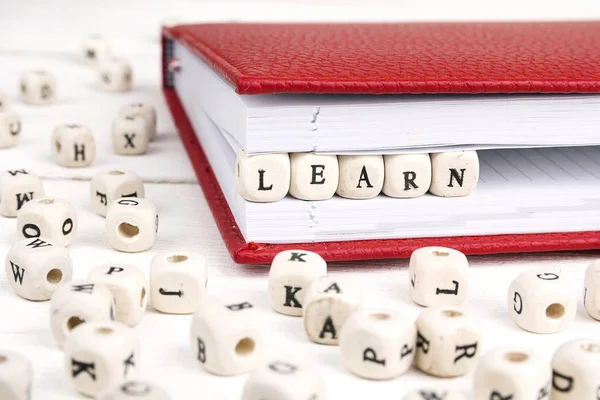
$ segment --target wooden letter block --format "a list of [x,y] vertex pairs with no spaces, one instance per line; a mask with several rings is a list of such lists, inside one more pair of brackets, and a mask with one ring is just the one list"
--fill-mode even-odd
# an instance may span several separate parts
[[326,275],[327,271],[327,263],[317,254],[309,251],[297,250],[286,250],[278,254],[273,260],[269,273],[269,292],[271,307],[276,311],[285,315],[298,316],[302,316],[303,311],[302,307],[306,290],[311,282]]
[[146,123],[147,128],[149,132],[149,140],[151,140],[155,137],[156,133],[157,118],[155,109],[152,105],[141,103],[133,103],[122,108],[119,113],[119,116],[124,118],[127,117],[139,117],[143,118]]
[[151,134],[146,121],[140,116],[126,116],[118,117],[114,122],[112,128],[112,137],[113,149],[116,154],[123,155],[139,155],[147,153],[149,145]]
[[4,148],[8,148],[16,146],[20,140],[22,129],[22,124],[20,116],[16,112],[6,111],[0,111],[0,149]]
[[17,216],[17,234],[20,239],[28,239],[32,238],[45,237],[57,245],[66,247],[70,245],[74,239],[77,229],[77,215],[73,206],[65,200],[47,197],[43,197],[28,202],[22,206]]
[[473,381],[474,385],[473,400],[508,400],[533,399],[546,400],[550,399],[552,375],[552,370],[547,360],[537,355],[528,349],[518,348],[497,348],[487,353],[482,359],[475,371]]
[[110,58],[111,54],[109,43],[104,38],[99,35],[91,35],[85,38],[84,38],[81,44],[81,60],[86,64],[92,66],[96,66]]
[[412,198],[424,195],[430,188],[432,176],[431,163],[429,154],[398,154],[396,155],[384,155],[385,177],[383,188],[383,193],[388,196],[399,198]]
[[507,305],[509,314],[514,323],[526,331],[537,333],[555,333],[567,329],[575,319],[577,306],[576,296],[571,289],[569,279],[559,270],[548,271],[530,270],[521,274],[510,284],[507,296]]
[[552,392],[551,399],[556,400],[597,399],[600,392],[600,341],[593,339],[578,339],[562,344],[555,353],[552,362],[553,375],[552,386]]
[[254,155],[248,156],[242,151],[237,154],[236,167],[236,184],[238,193],[246,200],[254,202],[272,202],[279,201],[287,195],[290,187],[290,159],[287,153],[277,154]]
[[392,379],[403,374],[411,367],[415,355],[416,343],[416,329],[414,321],[401,313],[389,310],[373,310],[363,309],[352,314],[341,330],[339,342],[341,354],[345,365],[350,371],[358,376],[369,379],[378,380]]
[[111,247],[117,250],[125,252],[139,252],[147,250],[154,246],[158,229],[158,216],[156,208],[150,201],[142,198],[122,198],[113,201],[109,205],[106,217],[106,236]]
[[58,165],[71,168],[84,167],[90,166],[94,162],[95,158],[96,148],[93,134],[90,129],[84,126],[75,124],[64,124],[56,127],[52,133],[51,142],[52,153],[55,161]]
[[133,84],[133,73],[130,65],[126,61],[116,58],[111,58],[101,63],[98,68],[98,74],[97,87],[101,90],[109,92],[120,92],[131,91]]
[[20,90],[23,102],[32,105],[45,105],[53,103],[56,98],[56,80],[52,74],[43,70],[32,70],[22,73],[20,81]]
[[479,326],[479,322],[471,318],[458,309],[450,308],[442,308],[438,309],[428,309],[422,312],[416,321],[417,331],[415,364],[418,369],[430,375],[441,377],[455,377],[464,375],[474,369],[480,352],[480,342],[481,336]]
[[334,195],[338,186],[339,176],[339,165],[336,155],[323,155],[311,153],[294,153],[290,155],[291,169],[291,173],[290,194],[294,197],[303,200],[308,200],[312,201],[329,199]]
[[30,361],[26,358],[17,353],[10,351],[0,351],[0,399],[13,400],[30,400],[33,377],[33,369]]
[[113,322],[91,322],[81,325],[74,329],[65,342],[64,353],[64,364],[66,373],[70,381],[77,391],[85,395],[94,397],[109,388],[124,381],[137,378],[139,374],[139,363],[140,349],[139,340],[134,330],[122,324]]
[[0,214],[6,217],[16,217],[20,209],[29,201],[40,198],[44,196],[44,189],[41,181],[39,177],[25,169],[14,169],[0,172]]
[[49,239],[41,238],[33,238],[20,241],[11,247],[6,256],[5,265],[5,272],[9,284],[18,295],[29,300],[40,301],[49,300],[60,283],[71,281],[73,270],[72,262],[67,249],[52,243]]
[[411,256],[409,266],[409,288],[413,301],[418,304],[426,307],[457,306],[463,303],[468,291],[469,277],[469,266],[466,256],[457,250],[441,247],[425,247],[414,251]]
[[363,292],[361,287],[350,280],[342,278],[323,277],[312,282],[305,293],[303,313],[305,332],[310,340],[320,344],[337,345],[340,332],[350,315],[361,307],[363,298]]
[[97,213],[102,216],[106,216],[108,209],[108,205],[117,199],[124,198],[145,198],[145,191],[143,181],[136,173],[123,170],[113,170],[100,173],[92,177],[90,189],[90,199],[93,206]]
[[345,198],[356,199],[368,199],[373,198],[380,194],[383,187],[385,172],[383,156],[379,155],[340,155],[338,158],[340,176],[337,191],[338,195]]
[[224,304],[214,301],[209,301],[201,304],[192,321],[191,332],[191,340],[194,355],[204,369],[210,373],[223,376],[232,376],[250,372],[258,368],[264,360],[266,347],[263,339],[261,322],[254,306],[247,302]]
[[459,197],[468,195],[474,192],[477,186],[479,178],[479,159],[476,151],[472,150],[438,153],[431,153],[432,173],[432,180],[430,192],[435,195],[445,197]]

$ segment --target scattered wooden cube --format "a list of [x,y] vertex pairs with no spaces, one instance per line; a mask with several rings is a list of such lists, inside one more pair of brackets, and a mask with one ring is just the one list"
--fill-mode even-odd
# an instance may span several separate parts
[[416,320],[417,334],[415,364],[418,369],[430,375],[441,377],[455,377],[464,375],[475,368],[481,349],[480,343],[481,337],[479,322],[473,319],[460,310],[453,308],[439,308],[437,309],[428,309],[422,312]]
[[157,124],[156,109],[151,105],[139,102],[136,103],[132,103],[129,105],[122,107],[119,113],[119,117],[139,117],[143,118],[146,123],[147,128],[149,133],[149,140],[152,140],[156,134]]
[[20,209],[29,201],[40,198],[44,196],[44,189],[41,181],[39,177],[25,169],[14,169],[0,172],[0,214],[6,217],[16,217]]
[[58,126],[53,130],[50,143],[53,157],[56,163],[64,167],[74,168],[81,167],[86,167],[92,164],[95,159],[96,148],[93,134],[89,128],[78,124],[63,124]]
[[466,256],[457,250],[443,247],[424,247],[414,251],[411,256],[409,266],[409,291],[414,302],[420,305],[428,307],[455,306],[462,304],[468,292],[469,276],[469,266]]
[[577,309],[577,299],[570,286],[570,280],[559,270],[548,271],[530,270],[521,274],[513,280],[509,287],[507,295],[507,306],[509,314],[514,323],[524,330],[535,333],[555,333],[567,329],[574,321]]
[[150,130],[145,120],[140,116],[126,116],[119,117],[113,122],[112,131],[112,137],[113,149],[116,154],[123,155],[139,155],[147,153],[151,136]]
[[56,78],[50,73],[43,70],[32,70],[22,73],[20,81],[20,91],[22,99],[26,104],[35,105],[45,105],[53,103],[56,99]]
[[123,170],[110,170],[96,175],[92,178],[90,188],[90,200],[96,212],[100,215],[105,217],[108,209],[108,205],[117,199],[124,198],[144,198],[145,194],[144,184],[141,178],[134,172]]
[[33,370],[31,362],[23,356],[15,352],[2,350],[0,353],[0,398],[8,400],[31,400],[31,391],[33,380]]
[[150,286],[152,305],[158,311],[170,314],[189,314],[196,311],[207,295],[207,284],[208,280],[206,260],[201,254],[191,252],[160,253],[152,258],[150,269]]
[[117,250],[125,252],[139,252],[147,250],[154,246],[158,229],[158,216],[156,208],[150,201],[142,198],[121,198],[109,203],[106,219],[106,236],[111,247]]
[[81,60],[86,64],[92,66],[97,66],[111,57],[110,45],[102,36],[94,34],[95,35],[90,35],[83,39],[81,45]]
[[104,284],[111,292],[114,299],[116,311],[116,321],[132,327],[138,324],[142,317],[146,309],[148,293],[148,285],[147,280],[143,271],[133,265],[121,264],[110,264],[94,267],[88,274],[87,280]]
[[62,348],[66,337],[70,334],[73,329],[81,324],[91,322],[106,322],[115,320],[115,308],[113,296],[109,289],[105,285],[85,280],[77,280],[62,284],[55,291],[50,302],[50,323],[53,336],[57,344]]
[[133,84],[133,73],[130,64],[123,60],[116,58],[109,58],[98,65],[98,74],[97,87],[101,90],[109,92],[120,92],[131,91]]
[[4,148],[8,148],[16,146],[20,140],[22,129],[22,124],[20,116],[16,112],[8,111],[0,111],[0,149]]
[[74,239],[77,231],[77,215],[74,207],[67,201],[62,199],[46,197],[28,201],[21,208],[17,216],[17,234],[20,239],[25,239],[41,237],[46,237],[58,246],[69,246]]
[[351,314],[361,307],[363,298],[362,288],[353,281],[345,278],[322,277],[312,282],[306,292],[303,306],[304,328],[309,340],[320,344],[337,345],[340,331]]
[[475,371],[473,379],[474,386],[473,395],[473,400],[485,400],[496,399],[500,400],[521,399],[550,399],[552,376],[552,369],[545,357],[540,357],[528,349],[514,347],[516,348],[497,348],[487,353],[480,362]]
[[245,302],[226,304],[215,301],[209,301],[201,304],[193,318],[191,328],[191,340],[194,355],[204,369],[208,372],[216,375],[231,376],[250,372],[258,368],[264,360],[266,348],[262,332],[263,327],[260,322],[258,313],[251,303]]
[[5,260],[5,273],[10,286],[20,296],[29,300],[40,301],[49,300],[60,283],[71,281],[73,270],[73,266],[69,253],[66,248],[53,244],[49,239],[41,238],[33,238],[19,241],[10,248]]
[[325,399],[325,382],[322,376],[314,369],[311,366],[283,359],[270,362],[252,373],[244,385],[242,396],[242,400],[261,400],[275,398],[279,400],[290,400]]
[[411,366],[414,360],[416,345],[416,329],[414,320],[396,311],[386,310],[363,309],[353,313],[345,323],[340,333],[339,344],[343,361],[347,369],[356,375],[368,379],[379,380],[392,379],[405,373]]
[[327,265],[323,258],[317,254],[309,251],[299,250],[286,250],[277,254],[273,260],[269,273],[269,295],[271,306],[274,310],[285,315],[298,316],[302,316],[303,311],[302,307],[306,290],[311,282],[326,275],[327,271]]
[[139,374],[140,350],[139,340],[135,331],[122,324],[114,322],[89,322],[76,327],[66,339],[64,349],[64,364],[67,375],[71,383],[77,391],[85,395],[94,397],[109,388],[125,381],[137,378]]

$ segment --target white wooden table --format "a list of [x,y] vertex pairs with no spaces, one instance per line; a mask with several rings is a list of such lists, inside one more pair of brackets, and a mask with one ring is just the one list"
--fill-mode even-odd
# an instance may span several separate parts
[[[270,310],[266,293],[266,268],[237,265],[230,260],[174,128],[159,87],[159,24],[163,18],[176,17],[186,20],[369,20],[583,18],[600,18],[600,6],[596,0],[561,2],[508,0],[497,4],[476,1],[402,2],[317,2],[291,3],[283,1],[275,2],[126,1],[110,0],[99,2],[76,0],[45,2],[23,0],[0,3],[0,89],[9,94],[13,108],[21,114],[24,123],[23,140],[18,148],[0,151],[0,170],[25,166],[43,177],[47,195],[69,199],[77,209],[80,222],[77,237],[70,249],[75,267],[74,278],[85,278],[91,267],[108,262],[133,263],[148,272],[150,258],[159,251],[183,249],[203,252],[209,260],[209,296],[229,301],[248,300],[260,308],[270,356],[291,355],[315,364],[327,381],[328,399],[399,399],[407,391],[424,386],[456,388],[468,395],[471,376],[441,381],[413,371],[389,382],[373,382],[355,378],[344,369],[337,348],[311,344],[304,335],[301,319],[281,316]],[[600,324],[586,316],[580,294],[577,320],[570,330],[554,335],[533,335],[515,327],[506,314],[506,290],[513,277],[528,268],[563,268],[573,277],[573,289],[582,294],[583,271],[589,262],[600,257],[600,252],[471,257],[471,287],[465,309],[481,320],[483,352],[501,345],[525,345],[537,349],[549,360],[555,348],[567,339],[600,336]],[[189,342],[190,316],[159,315],[150,305],[140,325],[136,327],[142,343],[141,378],[155,381],[171,393],[174,399],[238,399],[246,376],[227,378],[210,376],[198,366]],[[127,255],[110,249],[104,237],[104,220],[93,212],[88,197],[89,179],[97,171],[123,167],[138,172],[147,183],[147,197],[157,204],[161,218],[158,244],[149,252]],[[49,302],[30,302],[16,296],[9,287],[4,273],[0,273],[0,348],[18,351],[33,360],[35,374],[32,398],[48,400],[78,398],[65,377],[62,351],[55,346],[49,330]],[[331,274],[352,274],[366,285],[366,307],[400,308],[413,318],[422,310],[410,301],[405,260],[330,264]],[[112,42],[116,53],[129,59],[134,67],[136,91],[123,94],[100,93],[93,89],[93,71],[76,63],[75,54],[79,40],[89,33],[104,33]],[[159,112],[158,137],[152,144],[149,154],[141,157],[119,157],[112,153],[108,128],[119,107],[134,100],[153,103]],[[67,170],[51,162],[49,136],[55,124],[73,121],[91,126],[97,141],[97,161],[91,168]],[[57,74],[59,99],[53,106],[37,108],[21,104],[17,98],[18,75],[27,68],[45,68]],[[16,238],[15,219],[0,218],[0,254],[2,258]]]

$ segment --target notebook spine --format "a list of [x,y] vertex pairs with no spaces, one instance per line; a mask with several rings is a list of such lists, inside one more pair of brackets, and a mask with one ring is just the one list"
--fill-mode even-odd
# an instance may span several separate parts
[[173,61],[176,61],[174,53],[175,45],[175,40],[170,38],[164,35],[162,39],[163,43],[163,85],[168,88],[175,88],[175,74],[176,70],[173,67]]

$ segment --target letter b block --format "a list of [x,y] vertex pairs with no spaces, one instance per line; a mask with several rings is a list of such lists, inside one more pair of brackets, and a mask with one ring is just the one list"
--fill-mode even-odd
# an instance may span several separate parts
[[431,154],[432,172],[432,180],[430,192],[435,195],[445,197],[459,197],[468,195],[474,192],[478,183],[479,177],[479,159],[476,151],[470,150],[463,151],[436,153]]
[[297,250],[287,250],[277,254],[272,263],[269,274],[269,292],[271,307],[276,311],[285,315],[298,316],[302,316],[303,311],[302,307],[306,290],[311,282],[326,275],[327,271],[327,263],[317,254],[309,251]]
[[456,306],[461,304],[467,295],[469,278],[469,268],[466,256],[457,250],[441,247],[424,247],[413,252],[410,259],[409,268],[409,289],[414,302],[427,307]]
[[521,274],[510,284],[507,295],[507,305],[509,314],[514,323],[526,331],[537,333],[555,333],[567,329],[575,319],[577,306],[576,296],[571,289],[569,280],[559,270],[548,272],[530,270]]
[[236,165],[236,184],[238,193],[246,200],[254,202],[274,202],[283,199],[288,193],[290,186],[290,159],[288,153],[276,154],[253,155],[249,156],[243,151],[241,151],[237,154]]
[[363,378],[378,380],[390,379],[399,376],[407,371],[413,363],[415,352],[416,328],[413,320],[397,312],[385,310],[365,310],[354,312],[342,327],[339,343],[341,353],[345,366],[353,373]]
[[265,346],[261,330],[261,323],[258,319],[259,316],[252,304],[245,302],[233,304],[224,304],[214,301],[207,301],[200,306],[192,321],[191,330],[191,339],[194,355],[205,370],[213,374],[224,376],[232,376],[249,372],[257,368],[263,361],[265,354]]
[[422,312],[416,321],[417,331],[415,364],[418,369],[430,375],[441,377],[455,377],[464,375],[475,367],[480,351],[480,336],[479,323],[466,315],[460,310],[448,308],[428,309]]
[[553,356],[552,363],[553,372],[552,389],[552,400],[558,400],[591,399],[597,399],[600,394],[600,341],[588,339],[570,341],[560,346]]

